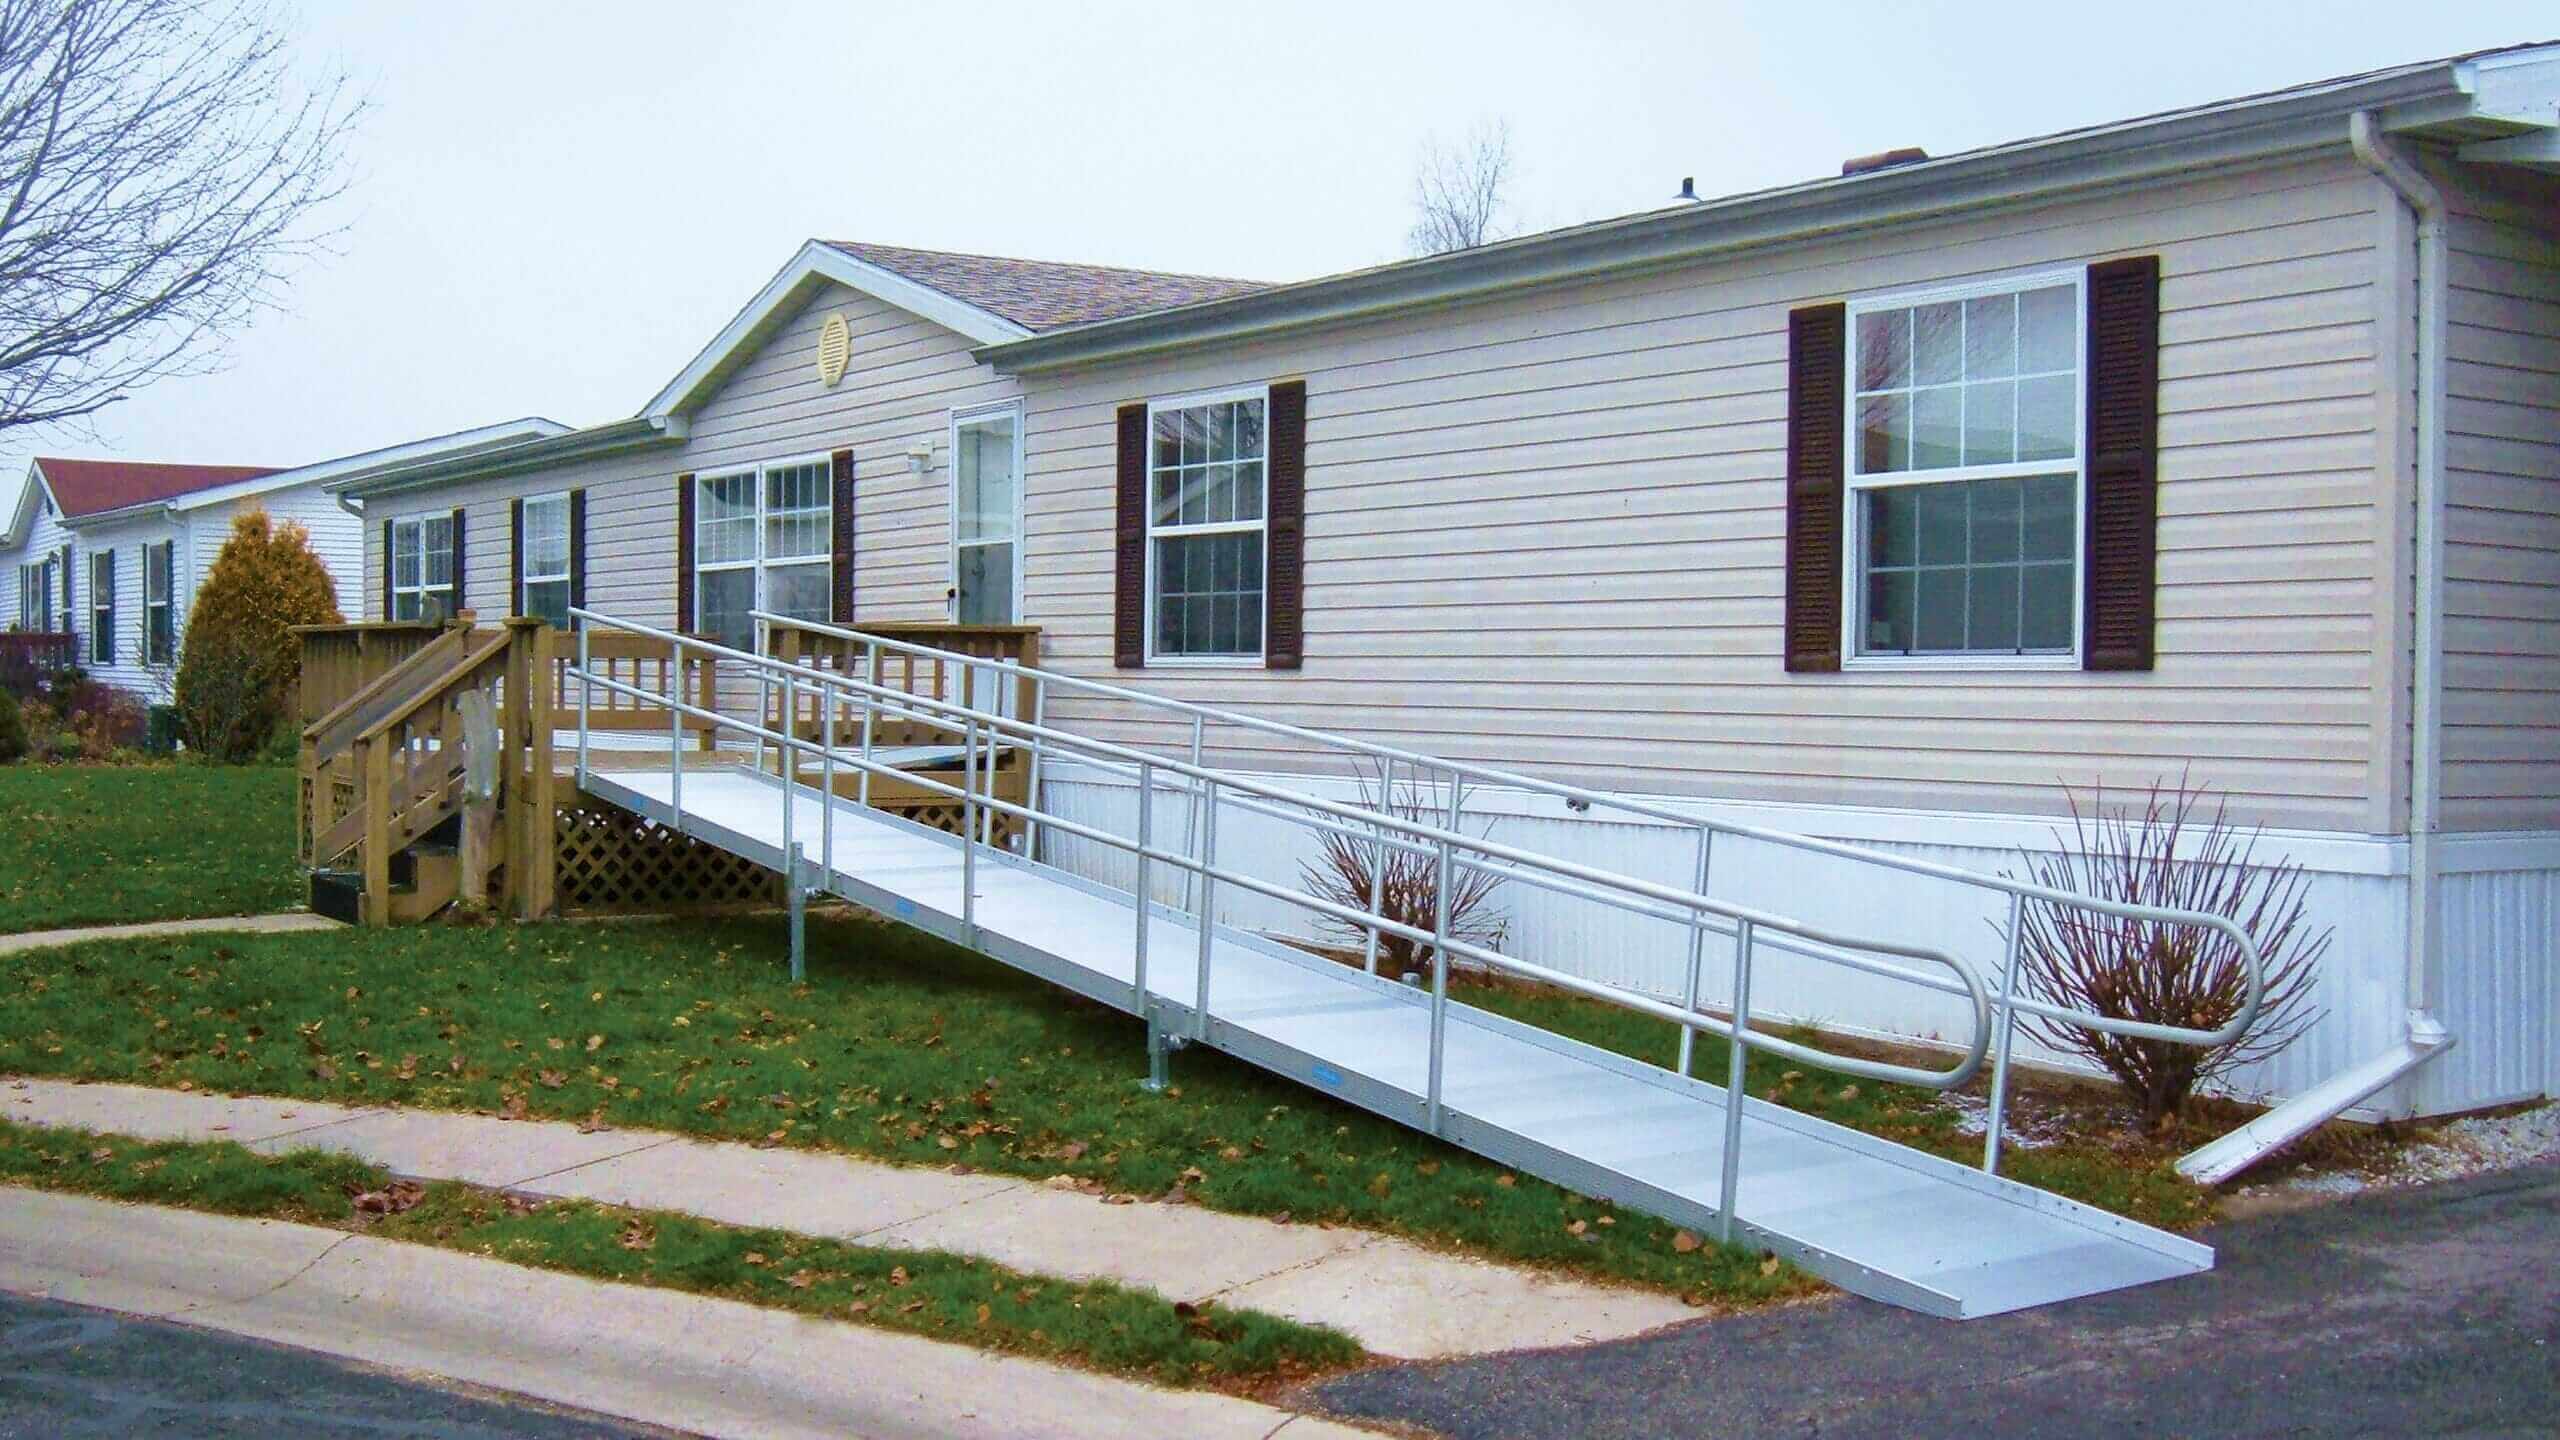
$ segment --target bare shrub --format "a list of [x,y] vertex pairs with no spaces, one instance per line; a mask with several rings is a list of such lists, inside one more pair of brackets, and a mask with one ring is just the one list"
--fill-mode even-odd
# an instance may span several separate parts
[[[2265,980],[2260,1013],[2240,1038],[2218,1049],[2129,1037],[2029,1015],[2019,1017],[2027,1031],[2058,1050],[2087,1057],[2112,1074],[2149,1128],[2178,1115],[2199,1085],[2289,1049],[2321,1016],[2312,1001],[2319,961],[2333,937],[2329,928],[2313,933],[2306,922],[2306,873],[2287,859],[2257,860],[2261,831],[2232,823],[2223,800],[2204,813],[2205,791],[2182,778],[2176,786],[2154,782],[2141,809],[2106,807],[2102,788],[2086,806],[2072,793],[2070,834],[2056,833],[2056,853],[2022,852],[2027,879],[2045,886],[2143,906],[2201,911],[2233,921],[2260,950]],[[2240,1013],[2247,993],[2241,948],[2220,932],[2104,914],[2029,899],[2021,909],[2020,972],[2023,992],[2049,1003],[2117,1019],[2205,1030],[2220,1029]]]
[[[1319,900],[1430,932],[1439,922],[1440,892],[1437,854],[1384,843],[1372,836],[1356,837],[1325,833],[1318,858],[1300,866],[1306,892]],[[1508,923],[1491,905],[1500,878],[1486,871],[1452,863],[1447,934],[1455,942],[1497,950],[1508,936]],[[1445,825],[1446,814],[1415,782],[1396,783],[1382,776],[1361,781],[1361,805],[1416,823]],[[1390,932],[1379,935],[1380,963],[1394,974],[1426,972],[1435,946]],[[1314,922],[1321,938],[1364,953],[1369,932],[1364,926],[1318,912]],[[1378,903],[1372,910],[1373,884]]]

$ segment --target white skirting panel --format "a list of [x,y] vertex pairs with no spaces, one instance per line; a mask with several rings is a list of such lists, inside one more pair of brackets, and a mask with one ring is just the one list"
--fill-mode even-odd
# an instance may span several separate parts
[[[2443,1019],[2460,1041],[2455,1049],[2355,1114],[2450,1113],[2560,1088],[2560,940],[2560,835],[2445,838]],[[2236,1093],[2269,1100],[2297,1092],[2396,1043],[2403,1029],[2405,846],[2389,837],[2271,832],[2259,853],[2289,856],[2310,871],[2314,920],[2335,932],[2319,978],[2320,1022],[2285,1055],[2232,1077]],[[2007,901],[1999,892],[1725,835],[1712,852],[1709,894],[1835,930],[1949,949],[1997,981]],[[1504,951],[1558,969],[1673,999],[1684,990],[1689,946],[1685,928],[1513,882],[1502,885],[1495,901],[1510,930]],[[1776,830],[1814,835],[1983,873],[2020,872],[2019,849],[2051,847],[2053,825],[2035,819],[1648,800]],[[1466,829],[1514,847],[1685,888],[1694,877],[1696,831],[1571,812],[1551,797],[1485,788],[1466,792]],[[1932,991],[1795,954],[1762,952],[1753,979],[1753,1012],[1865,1035],[1923,1039],[1958,1035],[1969,1021],[1963,1004]],[[1316,846],[1308,829],[1227,806],[1217,819],[1220,864],[1295,890]],[[1044,782],[1056,814],[1124,836],[1136,833],[1135,784],[1088,768],[1059,765]],[[1286,936],[1321,935],[1309,911],[1230,886],[1217,895],[1221,920]],[[1124,886],[1133,879],[1130,855],[1099,843],[1051,833],[1043,857],[1092,878]],[[1700,985],[1705,1002],[1720,1008],[1731,995],[1731,941],[1710,937]],[[1166,849],[1182,845],[1191,806],[1181,795],[1158,794],[1153,836]],[[1349,779],[1259,777],[1347,802],[1360,794]],[[1168,903],[1181,899],[1181,876],[1160,871],[1152,888]],[[2021,1032],[2020,1057],[2072,1065]]]

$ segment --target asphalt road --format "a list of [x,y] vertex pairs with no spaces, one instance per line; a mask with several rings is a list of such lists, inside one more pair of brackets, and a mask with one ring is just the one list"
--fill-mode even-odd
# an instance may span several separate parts
[[0,1436],[8,1440],[125,1440],[129,1437],[184,1437],[188,1440],[410,1440],[670,1440],[671,1433],[463,1390],[307,1352],[53,1301],[0,1294]]
[[1318,1387],[1309,1399],[1347,1418],[1396,1419],[1465,1440],[1665,1440],[1695,1436],[1867,1437],[1990,1436],[2560,1436],[2560,1166],[2545,1166],[2229,1223],[2209,1236],[2221,1254],[2211,1275],[1957,1325],[1854,1299],[1712,1321],[1611,1344],[1361,1372]]

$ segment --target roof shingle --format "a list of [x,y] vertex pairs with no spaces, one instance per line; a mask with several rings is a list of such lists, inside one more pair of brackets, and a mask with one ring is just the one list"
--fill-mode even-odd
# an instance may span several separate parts
[[1016,259],[829,240],[829,246],[1036,332],[1172,308],[1268,288],[1262,282],[1081,264]]
[[35,461],[64,517],[74,519],[279,473],[279,467],[227,466],[38,457]]

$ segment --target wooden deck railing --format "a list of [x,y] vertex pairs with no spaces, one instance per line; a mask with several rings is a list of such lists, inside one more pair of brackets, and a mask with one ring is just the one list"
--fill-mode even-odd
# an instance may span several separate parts
[[434,641],[450,627],[444,622],[399,621],[294,627],[301,640],[301,664],[297,722],[306,728]]
[[[776,657],[923,698],[956,703],[968,702],[1028,719],[1033,684],[1028,678],[992,679],[984,668],[896,651],[866,649],[857,641],[776,621],[769,626],[770,653]],[[963,655],[1026,666],[1038,665],[1041,630],[1038,626],[869,622],[860,627],[865,633]],[[959,737],[947,728],[929,722],[883,718],[875,723],[874,744],[887,746],[957,744]],[[818,739],[823,719],[816,695],[800,696],[791,734]],[[780,696],[768,697],[766,724],[780,730]],[[979,675],[974,693],[963,693],[971,669]],[[851,744],[840,714],[838,739]]]
[[[305,727],[300,744],[304,858],[311,865],[328,867],[353,854],[361,877],[365,923],[386,924],[397,918],[391,888],[391,857],[461,816],[460,897],[487,900],[487,877],[505,864],[505,897],[520,916],[546,915],[553,907],[553,820],[561,784],[554,758],[557,695],[556,634],[541,620],[517,618],[493,628],[476,627],[467,611],[452,624],[428,628],[422,644],[357,687]],[[332,686],[339,689],[385,656],[365,656],[361,648],[335,655]],[[338,632],[379,627],[314,627],[303,632],[307,657],[315,644],[342,652]]]
[[[672,643],[645,636],[597,632],[584,637],[590,668],[600,677],[660,694],[676,690],[701,710],[717,708],[718,667],[715,656],[688,650],[682,662],[684,674],[676,677]],[[586,695],[588,728],[594,732],[667,734],[678,725],[701,749],[710,750],[717,743],[716,726],[694,715],[672,718],[667,708],[598,686]],[[581,637],[568,633],[555,638],[551,668],[554,713],[573,747],[583,689],[568,674],[580,651]]]

